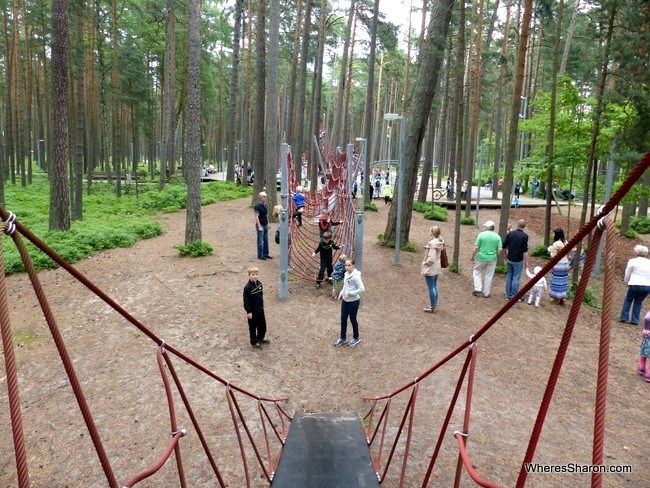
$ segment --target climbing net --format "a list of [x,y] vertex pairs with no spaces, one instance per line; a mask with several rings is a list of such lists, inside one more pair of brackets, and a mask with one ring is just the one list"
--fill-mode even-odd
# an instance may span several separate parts
[[[291,417],[281,406],[288,399],[261,397],[229,382],[163,340],[52,250],[16,220],[13,214],[0,206],[0,269],[3,269],[3,235],[10,235],[20,254],[53,339],[106,480],[110,487],[131,487],[159,471],[173,453],[176,463],[175,470],[181,487],[194,486],[195,482],[187,483],[184,465],[202,452],[210,467],[202,476],[215,478],[208,483],[212,486],[250,486],[259,476],[259,472],[252,473],[251,463],[256,463],[264,478],[271,483],[283,449]],[[104,413],[99,421],[94,418],[84,392],[83,383],[75,367],[76,360],[70,353],[24,241],[22,235],[136,328],[155,344],[155,361],[161,376],[168,409],[171,438],[166,438],[159,432],[147,431],[148,439],[142,439],[129,432],[121,432],[116,436],[121,448],[111,456],[103,440],[109,436],[114,443],[113,415]],[[28,457],[23,426],[16,359],[9,315],[8,298],[4,273],[0,273],[0,328],[4,350],[5,366],[18,486],[24,488],[29,487]],[[119,483],[113,465],[118,462],[123,466],[125,457],[135,464],[138,459],[123,455],[130,443],[139,444],[159,444],[159,457],[155,460],[144,460],[151,463],[149,467]],[[205,388],[215,388],[215,393],[210,393],[210,415],[192,405],[197,398],[190,393],[200,392],[203,397]],[[219,468],[219,458],[226,451],[229,455],[238,449],[241,459],[234,463],[229,459],[225,470]],[[183,409],[183,417],[192,428],[180,428],[175,398],[180,398]],[[236,448],[225,449],[216,442],[224,438],[236,438]],[[214,408],[219,398],[227,405],[228,414],[219,416]],[[174,359],[178,359],[191,380],[185,382]],[[184,463],[181,451],[182,444],[190,454]],[[146,414],[152,418],[158,418],[157,412],[151,411],[150,405]],[[208,385],[197,389],[196,383],[204,383],[207,376]],[[217,433],[205,428],[205,424],[218,429]],[[233,470],[232,465],[241,467],[241,471]],[[229,423],[228,436],[223,434]],[[189,430],[193,435],[185,437]]]
[[[459,487],[463,468],[478,486],[495,488],[501,485],[481,478],[468,452],[469,433],[477,365],[478,344],[482,336],[487,332],[546,274],[564,257],[568,255],[587,235],[593,232],[593,240],[589,247],[580,279],[533,426],[527,448],[520,466],[515,487],[524,487],[529,473],[527,469],[534,457],[568,349],[596,259],[600,242],[605,236],[605,274],[601,317],[593,435],[592,466],[603,466],[611,317],[613,313],[614,263],[614,221],[609,216],[632,186],[650,167],[650,151],[642,159],[616,193],[584,227],[510,300],[467,340],[461,344],[417,378],[388,395],[363,398],[371,404],[364,418],[364,423],[372,460],[380,483],[388,478],[391,467],[401,463],[393,477],[399,479],[399,486],[428,486],[434,475],[433,470],[443,451],[443,441],[458,407],[462,386],[466,388],[462,427],[453,433],[458,449],[454,486]],[[452,366],[455,358],[461,363],[456,383],[439,430],[432,434],[430,426],[421,430],[415,430],[415,411],[419,393],[424,387],[423,381],[444,366]],[[434,447],[425,471],[420,475],[413,475],[407,479],[409,452],[414,443],[429,445],[429,441]],[[591,475],[591,487],[602,487],[602,472],[594,470]],[[436,387],[435,394],[439,399],[443,393]],[[395,410],[399,412],[393,422],[391,416]],[[508,435],[504,433],[501,439],[506,440]]]
[[[337,150],[325,152],[328,156],[324,162],[325,174],[320,175],[316,192],[308,192],[305,187],[305,206],[302,213],[302,226],[298,226],[298,220],[291,217],[289,229],[290,273],[295,276],[307,281],[315,281],[319,270],[319,257],[311,257],[312,252],[317,248],[320,238],[319,222],[324,210],[329,211],[329,216],[332,222],[341,224],[331,226],[332,241],[341,248],[332,255],[334,263],[342,252],[349,257],[354,256],[355,208],[350,186],[350,171],[356,176],[362,160],[354,154],[352,164],[348,164],[347,153]],[[290,152],[287,159],[289,193],[288,198],[288,214],[293,217],[296,208],[291,196],[298,186],[302,186],[301,168],[296,168]],[[319,149],[323,151],[322,145]]]

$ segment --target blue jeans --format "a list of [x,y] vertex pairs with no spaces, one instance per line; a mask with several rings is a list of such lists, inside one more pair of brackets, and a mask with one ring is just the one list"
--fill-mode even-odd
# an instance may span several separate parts
[[520,280],[523,268],[523,261],[515,262],[507,260],[506,292],[506,299],[509,300],[519,291]]
[[438,275],[430,276],[425,275],[425,280],[428,288],[430,303],[431,308],[436,308],[438,299]]
[[627,321],[629,317],[630,308],[632,308],[632,316],[630,322],[633,324],[639,324],[642,303],[648,294],[650,294],[650,286],[630,285],[628,288],[627,294],[624,301],[621,313],[620,319]]
[[260,231],[256,225],[257,241],[257,257],[260,258],[265,257],[269,255],[268,230],[268,226],[262,226],[263,230]]

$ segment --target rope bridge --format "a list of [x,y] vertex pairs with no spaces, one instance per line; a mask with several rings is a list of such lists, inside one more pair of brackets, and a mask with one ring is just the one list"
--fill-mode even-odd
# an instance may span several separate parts
[[[156,473],[174,453],[180,486],[187,487],[181,453],[182,439],[188,431],[178,428],[172,386],[173,384],[202,447],[217,484],[221,487],[229,486],[218,466],[216,459],[186,391],[172,361],[173,356],[224,387],[223,394],[227,402],[233,429],[236,436],[246,486],[251,486],[251,468],[248,461],[249,455],[256,461],[267,481],[271,482],[282,452],[288,429],[287,423],[292,417],[281,406],[288,398],[268,398],[258,396],[225,380],[163,340],[134,317],[17,221],[13,214],[0,207],[0,233],[10,235],[20,254],[69,380],[76,400],[108,484],[112,487],[131,487]],[[172,437],[157,460],[146,470],[119,484],[103,444],[99,428],[92,415],[71,357],[21,235],[26,238],[150,339],[157,345],[156,361],[162,378],[168,406]],[[12,427],[18,484],[19,488],[27,488],[29,484],[27,456],[23,431],[16,361],[13,345],[5,277],[4,273],[0,273],[0,326],[4,351],[10,413]],[[255,411],[259,415],[258,424],[254,427],[246,418],[245,411]],[[0,269],[3,269],[2,237],[0,239]],[[254,408],[244,408],[242,402],[253,402]]]
[[[290,274],[307,281],[316,281],[319,268],[319,257],[311,257],[312,252],[317,248],[320,239],[319,220],[324,210],[328,210],[332,222],[343,222],[331,228],[333,242],[342,249],[333,253],[333,263],[342,252],[349,257],[354,255],[355,212],[350,185],[350,169],[347,154],[336,149],[335,153],[325,163],[325,182],[319,181],[316,192],[305,194],[305,206],[302,213],[303,226],[298,226],[296,219],[291,218],[289,232],[291,237],[289,241],[290,257]],[[289,195],[301,184],[300,170],[296,170],[291,153],[289,153],[287,159]],[[361,161],[359,157],[353,155],[352,174],[357,174]],[[289,199],[289,215],[294,215],[296,209],[293,200]]]
[[[232,486],[220,469],[184,386],[173,362],[172,356],[222,386],[241,459],[244,480],[235,486],[251,486],[254,482],[248,460],[252,457],[266,482],[271,483],[283,449],[291,417],[281,406],[288,399],[259,397],[227,381],[164,341],[131,315],[89,280],[55,253],[15,219],[14,215],[0,207],[0,232],[10,235],[18,249],[36,294],[109,486],[133,486],[157,472],[174,453],[180,486],[187,486],[181,449],[186,431],[178,426],[173,386],[199,440],[218,487]],[[21,236],[25,237],[134,326],[156,345],[156,362],[161,375],[168,405],[171,439],[159,448],[162,452],[149,468],[119,483],[86,400],[71,357]],[[499,485],[482,478],[471,462],[469,436],[475,378],[479,373],[476,344],[551,268],[593,230],[594,238],[586,257],[583,272],[570,310],[520,468],[516,486],[524,488],[527,478],[526,465],[533,460],[592,271],[600,242],[605,234],[605,281],[600,329],[599,354],[592,456],[592,465],[603,465],[609,346],[614,284],[613,253],[614,224],[608,215],[650,166],[650,153],[647,153],[612,198],[601,209],[533,279],[523,286],[513,298],[468,339],[414,380],[388,395],[364,398],[370,403],[364,422],[373,465],[380,483],[393,478],[393,470],[399,486],[417,486],[407,472],[410,450],[422,434],[414,429],[416,405],[425,380],[442,367],[465,354],[442,424],[432,445],[426,470],[416,484],[425,487],[429,485],[454,413],[458,407],[461,391],[465,385],[463,429],[454,433],[458,451],[454,485],[458,487],[464,470],[479,486],[494,487]],[[29,486],[27,455],[23,430],[16,362],[13,345],[5,277],[0,273],[0,329],[3,344],[18,486],[24,488]],[[246,415],[245,401],[252,402],[259,418],[254,427]],[[394,405],[403,399],[407,405],[392,424]],[[593,472],[591,487],[602,486],[602,473]],[[341,164],[334,181],[348,180]],[[2,263],[2,239],[0,239],[0,267]],[[420,450],[428,448],[425,441]]]

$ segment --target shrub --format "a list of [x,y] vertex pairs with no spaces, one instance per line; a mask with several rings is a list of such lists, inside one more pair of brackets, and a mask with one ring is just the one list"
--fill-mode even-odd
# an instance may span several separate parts
[[648,217],[636,216],[631,218],[630,224],[630,228],[640,234],[650,234],[650,218]]
[[364,210],[375,211],[373,212],[378,212],[378,208],[376,204],[371,202],[367,202],[364,206]]
[[501,264],[496,266],[495,271],[496,274],[503,274],[503,275],[507,274],[507,263],[503,263]]
[[214,249],[212,245],[206,242],[202,241],[197,241],[188,245],[176,244],[172,246],[175,249],[179,250],[180,256],[187,256],[196,257],[210,255],[212,254]]
[[443,221],[447,221],[448,217],[448,212],[446,208],[436,204],[427,203],[419,202],[414,202],[413,206],[413,210],[424,214],[424,218],[430,220]]
[[475,221],[474,217],[470,216],[462,216],[460,220],[461,225],[475,225]]
[[447,268],[450,272],[459,273],[461,272],[462,268],[454,264],[450,264],[448,268]]
[[620,234],[623,237],[633,239],[637,239],[639,238],[639,234],[634,230],[630,228],[628,231]]
[[531,256],[537,257],[541,257],[546,259],[550,259],[550,255],[548,252],[548,247],[541,243],[536,245],[530,253]]
[[[389,241],[384,240],[384,233],[379,233],[377,236],[378,243],[383,246],[393,248],[395,247],[395,240]],[[417,248],[415,244],[411,241],[407,241],[407,242],[401,245],[401,250],[408,252],[415,252]]]
[[[592,287],[588,286],[585,291],[585,293],[582,302],[583,303],[594,308],[600,309],[601,307],[598,301],[598,298]],[[570,283],[569,289],[567,295],[569,299],[573,300],[577,291],[578,283]]]

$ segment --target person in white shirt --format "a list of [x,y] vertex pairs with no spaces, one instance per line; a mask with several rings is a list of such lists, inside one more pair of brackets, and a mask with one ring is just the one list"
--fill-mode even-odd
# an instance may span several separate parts
[[[634,250],[636,257],[629,260],[626,268],[624,281],[627,283],[628,289],[621,312],[620,318],[620,322],[625,323],[629,322],[634,325],[639,325],[642,304],[644,300],[650,292],[650,259],[648,259],[648,247],[641,245],[635,245]],[[630,309],[632,309],[632,314],[630,320]]]

